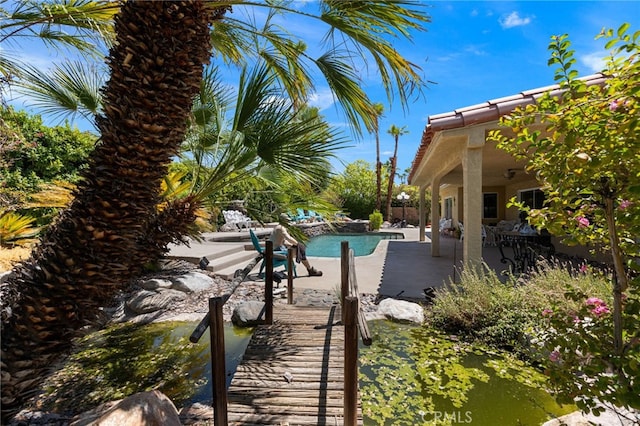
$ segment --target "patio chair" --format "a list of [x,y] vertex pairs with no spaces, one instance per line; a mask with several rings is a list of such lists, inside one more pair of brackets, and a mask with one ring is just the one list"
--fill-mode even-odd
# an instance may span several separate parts
[[239,211],[233,210],[223,210],[223,216],[225,220],[225,224],[232,228],[236,228],[241,231],[244,228],[249,229],[251,226],[251,219]]
[[460,232],[460,241],[463,241],[464,235],[464,226],[462,222],[458,222],[458,228]]
[[451,227],[451,219],[446,219],[442,218],[444,219],[440,219],[439,226],[439,233],[444,236],[448,231]]
[[311,221],[314,222],[321,222],[324,220],[322,216],[314,211],[310,210],[308,210],[308,214]]
[[296,214],[294,218],[294,221],[299,222],[307,222],[310,218],[310,216],[309,215],[305,213],[304,209],[300,208],[297,208],[296,210]]
[[[258,253],[263,256],[258,275],[261,279],[264,275],[265,263],[264,255],[265,255],[264,249],[261,245],[259,240],[253,230],[249,229],[250,234],[253,246]],[[280,266],[284,266],[286,272],[287,270],[287,264],[288,266],[287,255],[288,253],[285,251],[273,251],[273,265],[274,269]],[[296,266],[294,262],[293,269],[294,277],[298,277],[297,276]]]
[[484,223],[481,226],[481,231],[482,243],[483,247],[485,247],[487,242],[487,234]]

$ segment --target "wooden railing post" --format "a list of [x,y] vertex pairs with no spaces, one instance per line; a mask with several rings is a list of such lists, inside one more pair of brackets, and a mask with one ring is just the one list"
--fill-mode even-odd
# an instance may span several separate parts
[[345,299],[349,294],[349,245],[348,241],[341,241],[341,288],[340,301],[342,308],[342,319],[343,325],[345,320]]
[[273,243],[271,240],[267,240],[265,244],[265,318],[265,323],[270,326],[273,322]]
[[224,426],[228,425],[227,406],[226,374],[225,355],[224,326],[223,312],[224,297],[209,298],[209,315],[210,347],[212,367],[212,379],[214,415],[214,424],[217,426]]
[[287,272],[288,270],[287,277],[287,301],[289,305],[293,304],[293,282],[294,276],[293,261],[294,263],[293,255],[293,251],[294,251],[293,247],[289,247],[287,253]]
[[357,318],[358,312],[358,297],[347,296],[343,304],[344,332],[344,339],[345,343],[344,354],[344,426],[355,426],[357,422],[358,382],[358,328]]

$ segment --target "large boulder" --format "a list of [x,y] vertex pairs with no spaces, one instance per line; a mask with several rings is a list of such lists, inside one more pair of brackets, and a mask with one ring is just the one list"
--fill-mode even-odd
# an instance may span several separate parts
[[181,426],[181,424],[176,407],[168,397],[157,390],[148,392],[144,392],[132,395],[114,404],[105,405],[77,416],[71,424],[73,426]]
[[398,322],[407,322],[421,324],[424,320],[424,312],[422,306],[416,303],[388,298],[381,301],[378,306],[378,312],[386,317],[387,319]]
[[0,272],[0,284],[3,284],[7,282],[11,275],[12,271],[2,271],[4,272]]
[[186,298],[186,294],[180,291],[168,289],[160,289],[162,290],[154,291],[142,290],[138,292],[129,300],[126,303],[127,308],[135,314],[143,314],[157,311],[168,307],[175,301],[183,300]]
[[241,302],[234,310],[231,319],[234,325],[242,327],[252,327],[264,323],[265,307],[264,302],[254,301]]
[[610,407],[598,404],[605,410],[598,415],[588,413],[584,413],[577,411],[546,422],[541,426],[581,426],[604,425],[608,425],[631,426],[640,424],[640,411],[635,410],[631,411],[618,407],[615,410]]
[[160,288],[172,288],[173,282],[167,279],[153,278],[148,280],[142,281],[139,286],[146,290],[156,290]]
[[172,289],[182,291],[187,293],[198,292],[211,288],[215,283],[214,279],[207,275],[199,272],[190,272],[172,279]]

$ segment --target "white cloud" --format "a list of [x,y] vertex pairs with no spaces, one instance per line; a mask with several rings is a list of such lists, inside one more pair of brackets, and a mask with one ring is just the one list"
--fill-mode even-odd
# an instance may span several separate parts
[[470,53],[476,56],[484,56],[487,54],[486,51],[475,45],[470,45],[464,48],[464,52]]
[[603,51],[597,51],[599,52],[594,52],[584,55],[580,57],[580,61],[592,71],[595,72],[599,72],[605,69],[606,63],[606,59],[607,53]]
[[436,57],[436,61],[443,62],[448,62],[456,59],[460,57],[460,54],[456,52],[453,52],[446,55]]
[[511,28],[519,26],[523,26],[527,25],[531,23],[531,17],[521,17],[516,10],[505,17],[500,18],[499,21],[500,25],[505,29]]
[[321,111],[326,109],[332,106],[335,102],[335,98],[332,93],[330,89],[326,88],[319,91],[309,96],[309,102],[308,102],[310,106],[317,107]]

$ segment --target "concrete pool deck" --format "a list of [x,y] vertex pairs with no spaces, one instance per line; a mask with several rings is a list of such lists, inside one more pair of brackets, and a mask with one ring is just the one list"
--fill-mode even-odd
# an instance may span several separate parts
[[[440,241],[440,257],[432,257],[430,253],[431,247],[431,230],[427,229],[425,241],[419,241],[419,228],[387,228],[379,232],[400,232],[404,234],[404,239],[382,240],[371,255],[355,257],[356,274],[360,293],[376,294],[402,299],[424,299],[423,290],[428,287],[439,288],[459,277],[455,265],[461,265],[462,244],[458,239],[442,237]],[[309,277],[302,263],[297,265],[298,278],[294,279],[294,288],[336,291],[340,288],[340,258],[309,257],[310,264],[323,272],[323,277]],[[201,244],[193,243],[190,248],[182,246],[173,247],[171,255],[199,258],[215,250],[222,250],[231,243],[220,243],[208,241]],[[483,252],[484,259],[488,266],[498,271],[505,268],[499,261],[500,257],[498,247],[484,247]],[[262,281],[258,276],[259,266],[256,266],[246,278],[250,281]]]

